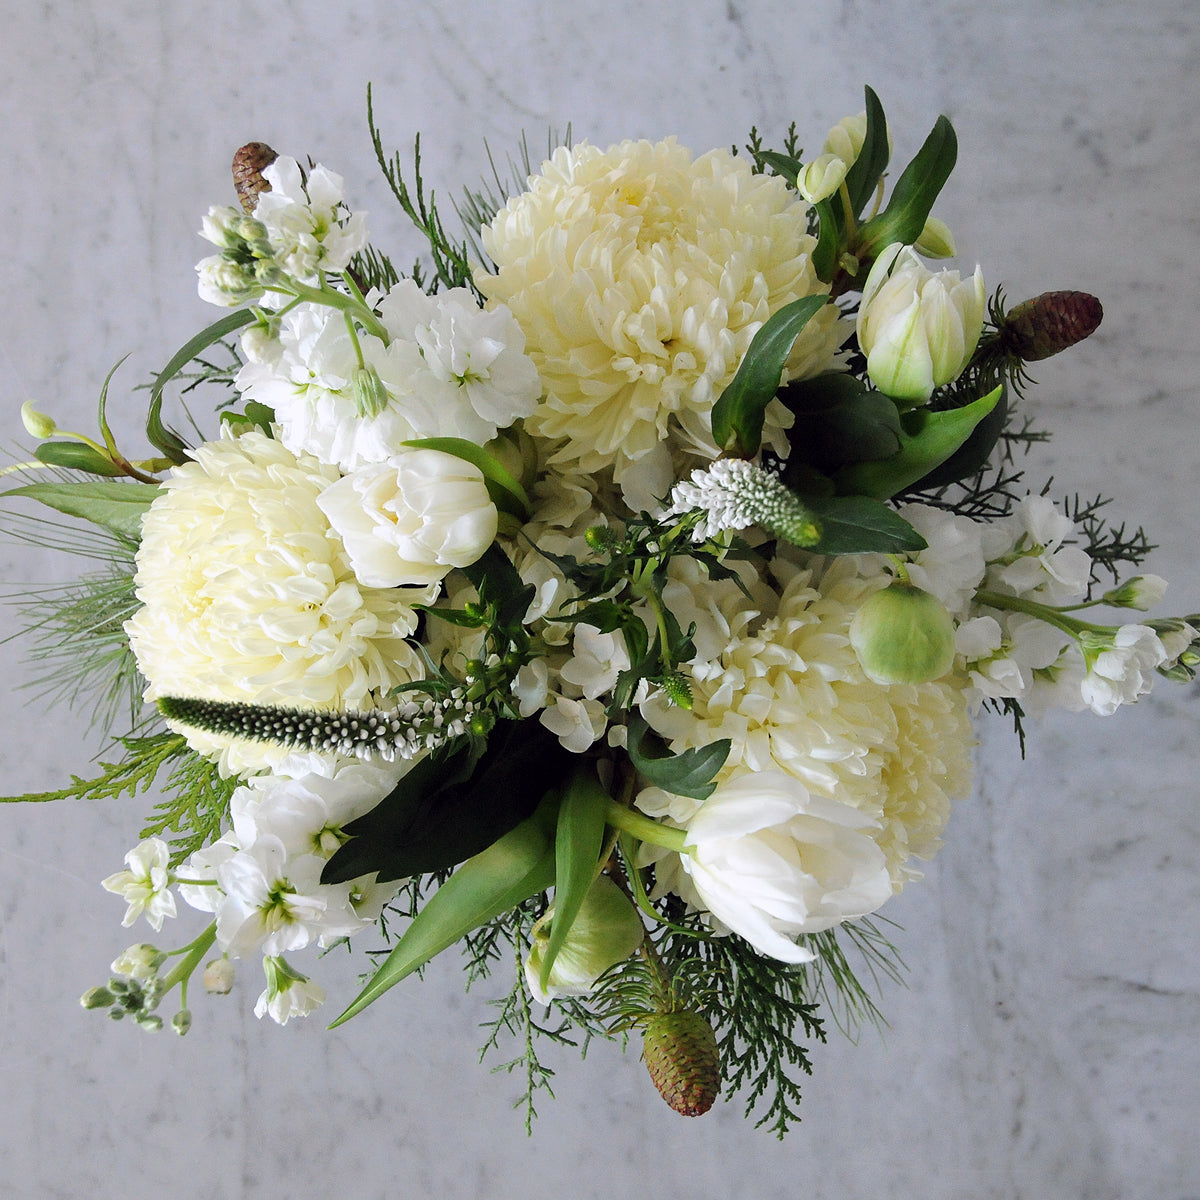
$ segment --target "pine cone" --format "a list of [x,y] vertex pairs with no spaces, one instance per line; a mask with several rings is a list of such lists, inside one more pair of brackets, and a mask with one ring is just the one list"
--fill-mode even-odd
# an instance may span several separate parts
[[270,190],[270,185],[263,177],[262,172],[278,158],[277,153],[267,144],[260,142],[252,142],[244,145],[235,153],[232,164],[234,186],[244,211],[252,215],[260,193]]
[[1005,316],[999,331],[1004,348],[1024,361],[1038,361],[1052,356],[1087,338],[1101,323],[1103,312],[1100,301],[1088,293],[1068,290],[1047,292],[1018,305]]
[[708,1022],[696,1012],[681,1011],[649,1016],[644,1025],[644,1058],[651,1078],[660,1094],[675,1111],[686,1116],[698,1116],[708,1111],[716,1099],[720,1086],[720,1063],[715,1034]]

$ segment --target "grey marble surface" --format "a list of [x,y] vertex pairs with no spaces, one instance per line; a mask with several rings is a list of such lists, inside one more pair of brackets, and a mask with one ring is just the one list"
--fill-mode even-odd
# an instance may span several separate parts
[[[635,1056],[606,1047],[556,1057],[558,1101],[545,1100],[531,1139],[509,1106],[519,1087],[475,1062],[487,994],[463,996],[455,961],[443,962],[332,1034],[316,1022],[279,1028],[252,1017],[257,981],[196,1005],[197,1025],[186,1039],[151,1037],[79,1010],[77,998],[127,942],[119,902],[98,887],[134,840],[147,799],[0,809],[0,1195],[7,1197],[595,1197],[645,1192],[701,1198],[1076,1197],[1193,1200],[1200,1195],[1200,991],[1196,688],[1167,689],[1109,720],[1061,715],[1032,729],[1026,762],[998,724],[982,727],[976,795],[956,812],[942,856],[888,911],[910,969],[909,986],[882,988],[890,1030],[817,1048],[803,1122],[783,1144],[748,1126],[732,1104],[690,1123],[660,1104]],[[339,169],[379,243],[416,249],[376,174],[364,120],[368,79],[384,135],[400,148],[422,130],[429,181],[453,192],[485,169],[484,139],[499,151],[565,121],[594,142],[673,133],[697,151],[742,140],[752,123],[776,138],[794,118],[810,147],[874,85],[886,104],[905,161],[941,111],[956,123],[961,158],[939,211],[956,233],[962,258],[1017,298],[1055,287],[1082,287],[1103,297],[1106,321],[1091,343],[1039,370],[1033,405],[1057,436],[1033,458],[1030,479],[1054,475],[1057,491],[1116,494],[1115,512],[1160,543],[1149,567],[1172,580],[1171,608],[1200,608],[1197,414],[1200,131],[1196,125],[1200,6],[1175,0],[1015,0],[999,5],[872,0],[801,4],[769,0],[391,4],[74,2],[27,4],[2,4],[0,153],[7,223],[0,350],[3,445],[16,448],[21,401],[35,397],[66,426],[89,427],[99,380],[122,354],[126,384],[156,368],[212,313],[193,293],[199,216],[211,202],[227,202],[229,154],[252,137]],[[51,788],[102,749],[81,715],[45,712],[28,690],[19,641],[3,650],[3,791]],[[42,549],[2,544],[4,582],[67,578],[75,565]],[[325,959],[321,976],[334,997],[350,996],[361,960]],[[145,395],[117,388],[116,417],[135,423]]]

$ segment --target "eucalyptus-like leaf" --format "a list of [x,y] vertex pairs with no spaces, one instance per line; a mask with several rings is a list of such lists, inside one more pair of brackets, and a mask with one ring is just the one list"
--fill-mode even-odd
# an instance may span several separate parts
[[915,243],[923,230],[937,197],[954,167],[957,154],[957,140],[952,124],[945,116],[939,116],[933,129],[920,150],[897,181],[886,208],[862,227],[856,245],[856,251],[863,260],[874,259],[887,246],[897,242],[909,245]]
[[577,770],[562,797],[559,808],[555,842],[555,880],[554,911],[548,939],[542,953],[540,982],[543,989],[547,988],[551,969],[597,874],[604,840],[606,806],[610,799],[589,766]]
[[1003,388],[998,386],[986,395],[963,407],[935,412],[923,407],[901,415],[902,443],[898,453],[885,460],[857,463],[837,473],[836,480],[841,492],[884,499],[898,494],[920,480],[953,455],[967,440],[975,428],[993,409],[999,401]]
[[714,405],[711,416],[714,439],[723,450],[739,457],[751,457],[760,449],[764,410],[779,390],[783,371],[796,339],[807,323],[828,302],[825,294],[801,298],[786,305],[771,316],[756,333],[732,381]]
[[143,515],[158,493],[158,485],[111,480],[64,482],[39,482],[8,490],[3,495],[29,497],[63,514],[88,520],[132,541],[139,541]]
[[477,467],[483,475],[490,496],[499,509],[510,512],[527,520],[532,510],[530,498],[522,485],[497,459],[483,448],[465,439],[450,437],[434,437],[407,441],[401,444],[410,447],[436,450],[456,457]]
[[552,835],[557,798],[549,794],[535,813],[476,856],[463,863],[428,900],[362,992],[332,1024],[331,1028],[351,1019],[389,989],[476,928],[508,912],[531,897],[546,890],[554,883],[555,859]]
[[829,555],[860,553],[907,553],[924,549],[928,543],[908,522],[880,500],[861,495],[811,498],[807,502],[819,521],[821,532],[820,539],[812,548],[813,552]]
[[55,440],[41,443],[34,451],[36,458],[46,465],[111,477],[121,476],[125,472],[107,457],[89,445],[76,441]]
[[731,749],[731,740],[726,738],[676,754],[669,752],[661,738],[652,731],[640,715],[632,713],[629,720],[627,746],[630,759],[636,770],[654,785],[674,794],[701,800],[707,799],[716,788],[714,778],[725,762]]

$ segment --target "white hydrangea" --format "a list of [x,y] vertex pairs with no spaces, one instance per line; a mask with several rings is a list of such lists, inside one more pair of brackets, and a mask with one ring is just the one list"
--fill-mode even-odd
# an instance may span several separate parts
[[[586,144],[560,148],[482,232],[483,246],[497,269],[477,271],[476,284],[490,300],[506,303],[524,332],[546,394],[525,428],[556,446],[555,463],[586,474],[612,467],[619,482],[637,461],[662,452],[663,440],[711,445],[710,409],[736,370],[755,332],[769,316],[791,300],[825,291],[811,264],[815,241],[806,233],[806,207],[777,178],[753,174],[748,161],[717,150],[697,159],[672,139],[661,142],[628,141],[604,150]],[[829,305],[802,331],[786,367],[789,379],[828,368],[841,343],[838,309]]]
[[[135,584],[141,606],[125,627],[146,684],[145,700],[175,696],[327,710],[374,707],[392,688],[422,676],[421,661],[407,640],[417,627],[414,603],[432,600],[430,588],[374,589],[358,584],[345,550],[316,502],[322,491],[338,477],[336,472],[258,432],[252,431],[198,447],[193,461],[173,469],[143,521]],[[277,747],[211,735],[182,728],[193,748],[239,774],[264,768],[283,755]]]

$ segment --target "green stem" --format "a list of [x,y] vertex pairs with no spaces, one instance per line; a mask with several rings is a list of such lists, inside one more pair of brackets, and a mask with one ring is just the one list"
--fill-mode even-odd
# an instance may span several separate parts
[[173,953],[186,956],[162,979],[162,995],[166,995],[176,984],[186,981],[215,942],[216,924],[215,920],[193,942]]
[[1087,622],[1070,617],[1062,611],[1046,605],[1020,597],[1006,595],[981,588],[975,595],[976,603],[999,609],[1022,612],[1031,615],[1076,637],[1085,632],[1110,633],[1114,627]]
[[663,847],[678,853],[684,853],[686,842],[686,831],[666,826],[644,815],[609,799],[605,807],[605,819],[608,824],[618,829],[631,834],[643,842]]
[[385,325],[366,305],[353,297],[329,288],[314,288],[288,277],[287,284],[268,286],[270,290],[292,295],[301,300],[338,309],[349,314],[356,319],[374,336],[380,339],[387,346],[390,342],[390,335]]

